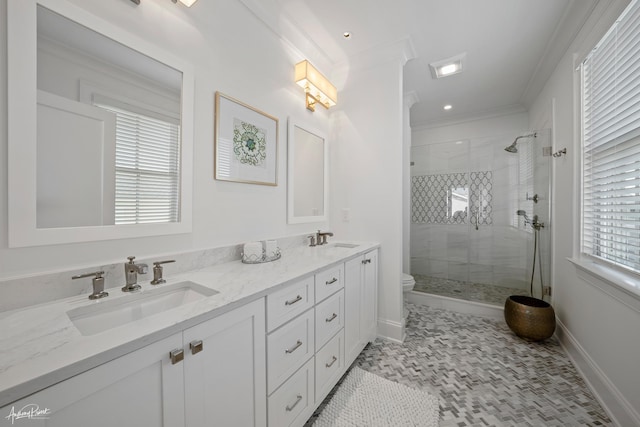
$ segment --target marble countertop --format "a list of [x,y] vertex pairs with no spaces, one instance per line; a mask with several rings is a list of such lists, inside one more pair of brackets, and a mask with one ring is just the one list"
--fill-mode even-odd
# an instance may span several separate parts
[[379,247],[377,243],[354,242],[359,246],[351,248],[335,246],[333,241],[330,245],[314,247],[302,246],[283,251],[282,258],[276,261],[262,264],[244,264],[239,261],[225,263],[169,277],[166,284],[153,286],[147,282],[140,282],[142,289],[134,294],[152,292],[156,289],[186,280],[214,289],[220,293],[93,335],[83,336],[68,317],[67,312],[74,308],[100,304],[104,301],[127,298],[133,295],[110,289],[110,295],[102,300],[89,300],[85,294],[11,311],[0,313],[0,407],[4,406],[40,390],[209,319],[229,311],[239,306],[260,298],[290,282]]

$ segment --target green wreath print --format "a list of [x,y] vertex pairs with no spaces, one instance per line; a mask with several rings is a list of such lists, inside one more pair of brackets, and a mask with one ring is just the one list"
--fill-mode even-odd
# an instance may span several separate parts
[[253,125],[236,119],[234,126],[234,152],[237,160],[244,164],[255,166],[261,166],[266,157],[266,140],[264,130]]

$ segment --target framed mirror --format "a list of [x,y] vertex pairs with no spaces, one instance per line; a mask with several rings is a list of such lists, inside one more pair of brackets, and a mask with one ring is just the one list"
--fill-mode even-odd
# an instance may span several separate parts
[[320,222],[327,220],[328,184],[328,144],[326,136],[321,132],[312,129],[289,118],[288,125],[288,224]]
[[150,236],[191,232],[193,110],[194,84],[191,67],[165,51],[65,1],[43,0],[8,0],[8,175],[9,247],[18,247]]

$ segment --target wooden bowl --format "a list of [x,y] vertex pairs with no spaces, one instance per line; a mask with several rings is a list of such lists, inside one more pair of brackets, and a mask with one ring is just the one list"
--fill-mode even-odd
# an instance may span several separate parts
[[542,300],[527,296],[513,295],[508,297],[505,303],[504,314],[506,323],[509,327],[517,336],[533,341],[539,341],[544,340],[552,336],[556,328],[555,313],[553,307],[548,303]]

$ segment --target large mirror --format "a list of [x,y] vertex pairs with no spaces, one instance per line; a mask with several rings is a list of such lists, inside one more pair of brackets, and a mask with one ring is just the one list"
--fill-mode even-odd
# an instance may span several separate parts
[[68,3],[49,0],[8,0],[9,108],[9,245],[15,247],[191,232],[191,189],[193,114],[193,74],[188,66],[160,49]]
[[328,181],[327,175],[328,145],[326,136],[321,132],[310,129],[290,118],[288,124],[288,220],[290,224],[296,223],[319,222],[327,220]]

